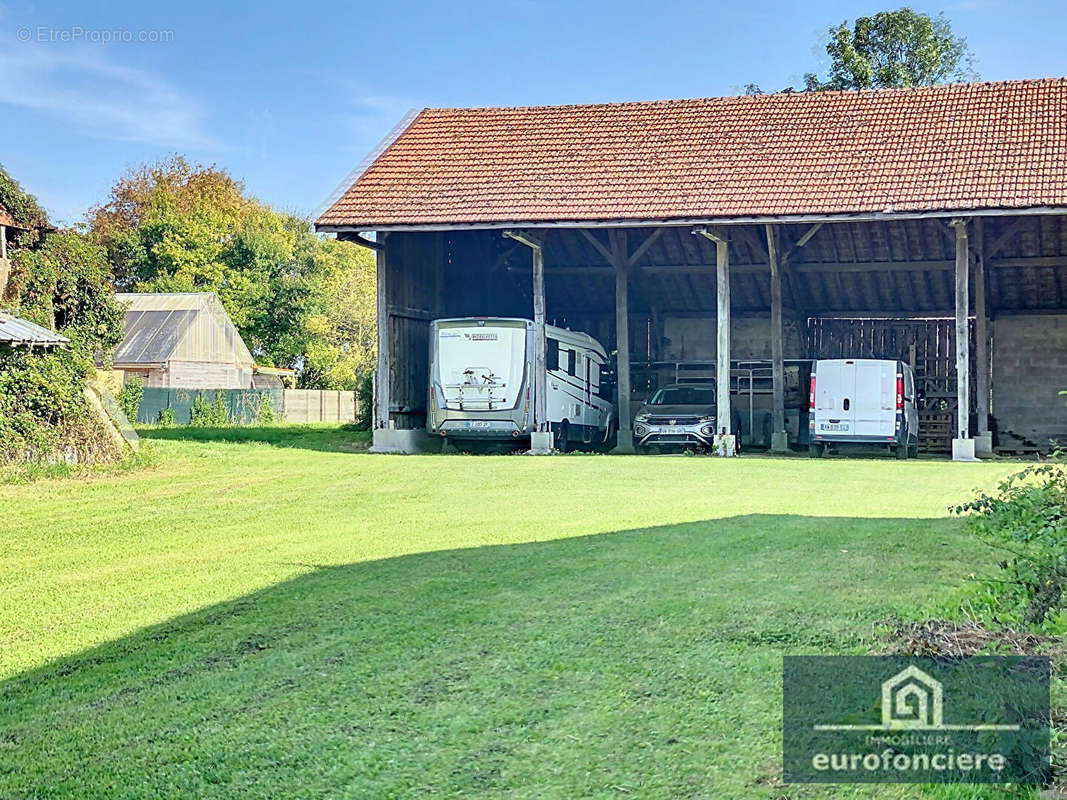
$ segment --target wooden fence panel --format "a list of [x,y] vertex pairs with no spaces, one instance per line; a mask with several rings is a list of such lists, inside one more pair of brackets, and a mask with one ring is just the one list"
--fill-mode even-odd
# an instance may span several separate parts
[[287,422],[336,422],[343,423],[354,422],[358,416],[359,410],[358,400],[355,392],[346,391],[293,389],[286,389],[283,393],[283,404],[282,417]]

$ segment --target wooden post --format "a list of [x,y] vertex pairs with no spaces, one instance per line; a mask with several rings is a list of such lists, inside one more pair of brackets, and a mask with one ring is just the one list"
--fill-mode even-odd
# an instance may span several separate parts
[[984,436],[989,433],[988,421],[990,410],[990,366],[988,342],[988,326],[984,251],[982,221],[979,217],[975,222],[975,244],[974,248],[975,264],[974,287],[975,304],[976,360],[976,388],[977,432],[978,436]]
[[974,460],[974,440],[969,438],[969,286],[970,254],[967,227],[967,221],[963,219],[954,219],[951,224],[955,229],[955,245],[956,249],[955,270],[955,323],[958,415],[955,437],[953,443],[953,460]]
[[780,452],[788,450],[788,437],[785,427],[784,392],[784,363],[781,266],[779,260],[778,232],[775,226],[768,223],[765,227],[770,274],[771,311],[770,313],[771,337],[772,383],[772,436],[770,444],[772,452]]
[[628,287],[629,267],[628,247],[626,231],[613,229],[609,231],[611,259],[615,273],[617,374],[618,406],[618,430],[616,452],[633,452],[632,417],[630,404],[631,394]]
[[[0,225],[0,259],[7,259],[6,225]],[[3,287],[0,287],[1,291]]]
[[547,417],[547,358],[546,325],[543,252],[541,241],[528,233],[512,231],[504,231],[503,235],[529,247],[532,254],[532,294],[534,317],[534,335],[533,384],[534,397],[533,412],[533,425],[531,433],[531,453],[545,454],[552,451],[553,439]]
[[546,335],[543,251],[539,245],[532,248],[532,283],[535,337],[534,368],[534,430],[541,432],[548,432],[546,396],[547,392],[546,369],[546,354],[547,348]]
[[[385,247],[376,250],[377,308],[377,331],[378,345],[376,379],[376,411],[375,428],[388,429],[390,420],[390,396],[391,374],[390,336],[391,330],[388,297],[388,267]],[[384,245],[388,233],[378,233],[375,239]]]
[[717,372],[717,419],[716,424],[720,431],[724,430],[728,434],[732,433],[732,416],[730,396],[730,288],[728,243],[724,231],[715,239],[716,249],[717,293],[717,343],[716,350]]

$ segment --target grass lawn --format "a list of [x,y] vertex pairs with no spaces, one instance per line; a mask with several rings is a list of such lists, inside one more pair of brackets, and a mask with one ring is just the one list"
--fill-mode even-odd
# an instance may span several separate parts
[[1004,796],[968,787],[953,793],[920,787],[784,786],[780,783],[781,655],[867,652],[873,648],[875,621],[933,606],[991,558],[945,509],[1018,466],[845,459],[377,456],[358,452],[359,435],[319,426],[236,432],[147,431],[156,465],[129,473],[0,486],[0,797],[321,797],[652,798]]

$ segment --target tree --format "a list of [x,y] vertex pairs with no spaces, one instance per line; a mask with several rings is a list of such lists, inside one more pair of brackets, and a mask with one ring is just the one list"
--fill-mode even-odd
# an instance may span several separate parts
[[[895,11],[880,12],[870,17],[858,18],[850,29],[847,21],[829,28],[826,50],[831,60],[829,75],[824,79],[813,73],[805,74],[803,91],[874,89],[931,85],[951,82],[975,80],[979,77],[973,68],[974,58],[964,38],[955,36],[944,13],[933,17],[905,7]],[[749,83],[743,88],[746,95],[764,94],[757,84]],[[783,92],[795,91],[791,86]]]
[[77,453],[79,459],[102,459],[117,456],[114,444],[89,406],[84,390],[95,375],[94,362],[98,356],[105,361],[122,336],[124,312],[113,295],[110,269],[105,252],[76,230],[53,231],[35,199],[21,192],[17,184],[0,169],[0,191],[5,206],[21,224],[36,226],[21,236],[11,252],[12,271],[3,298],[5,308],[24,318],[60,332],[70,340],[70,346],[49,352],[23,348],[0,348],[0,460],[55,457]]
[[[117,287],[150,292],[215,291],[259,364],[298,369],[300,386],[355,389],[357,372],[369,367],[373,359],[362,336],[363,328],[374,325],[374,285],[366,286],[368,255],[356,245],[321,239],[312,232],[307,219],[274,210],[245,195],[243,185],[220,168],[192,165],[180,156],[130,171],[117,182],[107,203],[91,211],[90,228],[95,238],[105,247],[116,270]],[[351,314],[369,314],[354,324]]]
[[824,81],[809,73],[805,78],[808,90],[872,89],[931,85],[971,80],[977,77],[973,69],[974,58],[964,38],[956,36],[943,12],[935,18],[906,7],[894,11],[881,12],[869,17],[858,18],[850,29],[846,21],[830,30],[826,50],[831,59],[830,76]]

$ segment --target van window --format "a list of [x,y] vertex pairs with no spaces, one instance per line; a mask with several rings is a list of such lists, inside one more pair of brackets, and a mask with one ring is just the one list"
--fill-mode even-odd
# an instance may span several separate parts
[[559,360],[560,354],[559,345],[559,341],[554,339],[548,338],[546,342],[546,370],[558,370],[560,362]]
[[570,350],[566,352],[568,356],[567,365],[567,371],[569,375],[576,376],[577,364],[577,356],[576,351]]
[[589,359],[589,381],[592,394],[597,396],[601,396],[601,383],[600,368],[598,363]]

